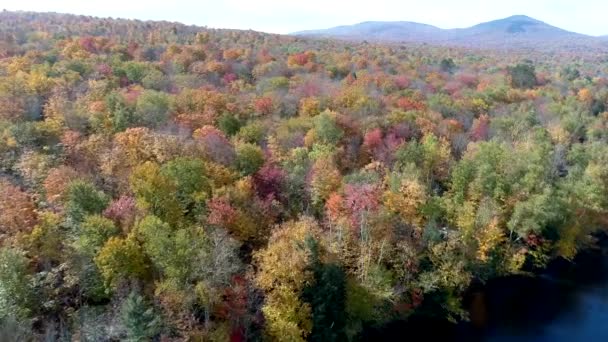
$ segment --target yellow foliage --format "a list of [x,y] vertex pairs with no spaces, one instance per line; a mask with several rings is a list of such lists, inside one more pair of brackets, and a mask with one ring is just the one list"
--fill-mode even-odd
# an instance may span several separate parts
[[306,336],[311,332],[312,326],[310,308],[306,303],[301,302],[299,298],[302,290],[311,281],[312,275],[308,268],[310,261],[310,251],[306,245],[306,241],[309,237],[316,238],[320,237],[320,230],[313,218],[303,218],[298,221],[287,222],[278,227],[272,235],[266,249],[254,253],[254,259],[259,268],[255,281],[258,286],[267,292],[266,301],[263,310],[266,320],[266,331],[271,339],[279,341],[305,341]]
[[578,94],[577,94],[579,101],[586,103],[591,103],[591,102],[593,99],[592,95],[590,90],[586,88],[582,88],[584,89],[579,90]]
[[331,193],[335,191],[340,187],[341,179],[341,174],[334,164],[333,161],[328,158],[323,158],[316,161],[312,168],[313,174],[311,185],[311,190],[314,203],[322,203],[328,198]]
[[479,98],[476,98],[472,100],[471,104],[471,108],[474,112],[479,114],[486,113],[489,109],[490,107],[488,103],[483,99]]
[[228,168],[220,164],[209,161],[206,161],[205,166],[206,174],[210,177],[213,182],[215,188],[217,188],[231,184],[237,177],[235,173]]
[[465,236],[469,236],[474,233],[476,218],[477,206],[475,202],[471,201],[466,201],[460,208],[456,208],[457,212],[456,223],[457,227],[462,231]]
[[576,225],[571,225],[561,231],[560,238],[556,244],[556,248],[559,255],[568,260],[572,260],[577,252],[577,241],[579,237],[580,232],[580,228]]
[[401,217],[403,221],[411,225],[420,226],[423,224],[423,218],[419,211],[421,207],[427,200],[427,195],[423,186],[418,182],[414,180],[403,180],[399,188],[398,192],[387,191],[384,195],[384,203],[387,208]]
[[505,240],[504,232],[499,226],[499,221],[498,217],[494,217],[488,226],[483,229],[478,233],[477,238],[478,244],[477,257],[480,261],[487,262],[489,257],[489,253],[497,247],[501,243]]
[[300,116],[311,117],[318,115],[320,112],[320,104],[319,100],[313,97],[308,97],[300,100],[300,113],[299,111]]
[[311,309],[308,303],[304,303],[299,300],[298,295],[283,287],[280,287],[274,291],[273,296],[269,296],[262,310],[266,319],[266,332],[274,341],[288,341],[293,342],[302,341],[306,341],[306,337],[312,330],[312,322],[310,318],[311,313]]
[[559,124],[557,123],[552,123],[554,124],[550,124],[547,130],[553,141],[554,142],[560,144],[565,144],[569,141],[570,137],[568,132]]
[[147,271],[147,266],[145,262],[144,255],[134,235],[130,234],[127,238],[111,237],[97,255],[95,261],[102,275],[107,283],[113,286],[117,286],[122,281],[129,277],[141,277],[145,275]]

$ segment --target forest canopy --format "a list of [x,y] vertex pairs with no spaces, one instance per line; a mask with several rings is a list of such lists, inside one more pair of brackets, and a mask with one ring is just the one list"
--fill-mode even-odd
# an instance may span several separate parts
[[212,29],[171,23],[1,11],[0,16],[0,336],[9,340],[52,338],[88,340],[331,341],[357,340],[363,329],[414,316],[425,303],[437,304],[440,316],[455,322],[468,319],[462,298],[470,284],[510,274],[534,274],[556,258],[573,259],[579,251],[593,247],[607,222],[608,204],[608,59],[592,52],[542,54],[532,51],[499,52],[458,48],[309,39],[245,31]]

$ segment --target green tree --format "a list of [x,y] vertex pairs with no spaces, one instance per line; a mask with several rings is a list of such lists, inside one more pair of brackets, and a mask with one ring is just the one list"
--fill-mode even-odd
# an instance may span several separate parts
[[200,260],[200,255],[205,252],[202,247],[204,240],[203,236],[195,235],[193,231],[189,229],[181,229],[173,230],[170,226],[154,216],[148,216],[139,222],[135,230],[143,241],[143,249],[153,262],[157,269],[161,271],[164,277],[175,279],[180,284],[188,284],[194,277],[193,271]]
[[237,169],[244,175],[250,175],[256,172],[261,168],[264,163],[264,154],[260,147],[249,143],[245,143],[237,145],[236,150],[237,155],[236,162]]
[[81,224],[76,234],[77,236],[74,245],[77,251],[85,255],[88,255],[92,257],[101,249],[110,237],[118,235],[120,231],[111,220],[108,219],[99,215],[88,215]]
[[441,70],[445,72],[452,73],[456,67],[456,65],[453,60],[452,58],[445,58],[441,60],[440,66]]
[[311,238],[307,240],[308,247],[311,251],[311,255],[312,263],[311,267],[314,277],[314,282],[304,289],[302,296],[311,306],[312,322],[313,327],[309,339],[311,341],[345,341],[345,331],[344,331],[346,320],[345,303],[346,305],[346,277],[344,272],[339,265],[333,263],[329,264],[323,264],[320,259],[318,242]]
[[203,211],[205,202],[211,195],[212,183],[207,174],[207,170],[202,159],[188,158],[179,157],[165,164],[161,168],[160,173],[171,181],[175,186],[175,195],[179,202],[184,215],[193,219]]
[[183,218],[183,211],[177,196],[177,186],[170,178],[161,173],[161,168],[155,162],[146,162],[137,166],[133,171],[130,178],[130,182],[131,188],[135,194],[139,204],[146,209],[167,223],[174,225],[178,224]]
[[158,335],[161,329],[161,319],[156,313],[153,307],[149,305],[141,295],[131,292],[122,304],[120,312],[120,318],[126,330],[126,341],[135,342],[150,341],[157,335]]
[[169,96],[164,93],[152,90],[145,90],[138,96],[135,108],[135,113],[140,123],[147,127],[152,128],[163,127],[169,118],[169,111],[170,105]]
[[218,128],[222,131],[228,136],[232,136],[236,134],[240,130],[241,126],[241,122],[233,115],[228,113],[224,113],[218,120]]
[[12,248],[4,247],[0,249],[0,322],[12,318],[19,320],[23,320],[31,315],[33,308],[32,306],[34,298],[28,270],[29,261],[25,256],[23,252]]
[[507,71],[510,77],[511,86],[515,88],[525,89],[529,89],[534,87],[537,83],[535,68],[532,64],[527,63],[525,64],[519,64],[514,67],[509,67]]
[[324,143],[322,144],[336,145],[343,136],[344,134],[343,130],[338,126],[336,122],[335,114],[327,110],[314,117],[314,132],[319,142]]
[[68,185],[66,199],[66,214],[75,222],[81,222],[87,215],[94,214],[101,214],[108,204],[110,199],[106,194],[99,190],[90,182],[79,180],[77,180],[72,182]]

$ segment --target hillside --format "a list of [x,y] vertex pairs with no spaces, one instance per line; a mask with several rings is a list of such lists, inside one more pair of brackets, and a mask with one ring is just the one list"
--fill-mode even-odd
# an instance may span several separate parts
[[[603,53],[516,51],[307,38],[239,30],[215,29],[171,23],[42,13],[2,12],[0,16],[0,341],[329,341],[365,341],[370,332],[426,316],[454,327],[464,324],[480,335],[491,330],[477,323],[469,299],[481,284],[509,276],[541,274],[553,260],[573,260],[581,252],[597,248],[606,229],[608,206],[608,64]],[[500,30],[545,37],[556,30],[525,19],[483,25],[468,31],[469,37],[490,37]],[[433,323],[419,338],[410,330],[390,340],[452,340],[433,338],[444,331]],[[390,30],[418,30],[419,34],[435,34],[436,28],[403,23]],[[534,310],[519,315],[530,328],[542,328]],[[533,295],[528,303],[539,306]]]
[[480,47],[491,48],[535,48],[591,46],[600,44],[600,39],[564,30],[527,16],[518,15],[479,24],[468,28],[452,29],[443,29],[429,25],[411,22],[366,22],[349,26],[342,26],[321,30],[304,31],[293,33],[293,35],[315,37],[330,37],[354,40],[368,40],[394,42],[409,42]]

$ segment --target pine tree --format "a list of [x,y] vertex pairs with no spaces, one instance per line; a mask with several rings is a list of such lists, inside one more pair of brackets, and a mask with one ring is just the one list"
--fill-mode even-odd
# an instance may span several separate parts
[[145,302],[144,298],[140,295],[133,292],[125,299],[121,309],[121,314],[122,322],[126,329],[127,336],[126,341],[148,341],[160,332],[160,319],[155,313],[153,308]]

